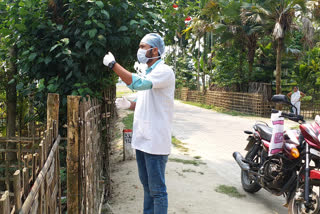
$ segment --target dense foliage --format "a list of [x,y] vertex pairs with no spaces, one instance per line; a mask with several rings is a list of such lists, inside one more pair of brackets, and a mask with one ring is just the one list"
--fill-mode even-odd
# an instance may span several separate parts
[[[186,81],[186,76],[193,75],[193,83],[204,86],[204,90],[211,83],[224,87],[234,86],[235,90],[242,91],[248,91],[248,82],[262,82],[285,85],[300,85],[306,90],[318,87],[318,81],[312,81],[307,84],[300,79],[296,77],[298,67],[302,64],[311,62],[308,53],[320,42],[319,29],[320,1],[314,1],[292,0],[288,1],[268,0],[245,0],[241,1],[233,0],[204,0],[200,1],[190,1],[176,2],[179,8],[176,12],[181,21],[175,21],[176,40],[170,55],[178,55],[177,60],[167,59],[176,65],[184,64],[181,69],[177,65],[178,81],[177,86],[193,87],[194,84],[190,84],[190,80]],[[189,66],[190,56],[194,58],[192,66],[185,75],[185,68]],[[192,20],[186,27],[183,21],[188,16],[192,16]],[[316,69],[312,68],[312,72],[316,75]],[[284,92],[288,89],[283,86]],[[281,88],[277,87],[278,94]],[[196,8],[195,11],[189,8]]]
[[[32,95],[40,118],[44,118],[44,106],[47,93],[60,93],[63,107],[65,107],[67,95],[75,95],[100,97],[104,89],[116,83],[117,79],[115,75],[102,64],[103,56],[109,51],[113,52],[118,62],[132,71],[135,60],[138,43],[145,33],[153,31],[159,31],[161,21],[158,17],[158,1],[121,1],[115,0],[111,1],[81,0],[51,0],[47,1],[35,0],[19,0],[15,1],[8,0],[0,2],[1,19],[0,24],[0,55],[2,63],[0,73],[5,76],[6,82],[0,85],[15,84],[19,95],[25,97]],[[17,65],[17,73],[10,76],[9,60]],[[16,56],[12,57],[9,50],[12,46],[16,51]]]

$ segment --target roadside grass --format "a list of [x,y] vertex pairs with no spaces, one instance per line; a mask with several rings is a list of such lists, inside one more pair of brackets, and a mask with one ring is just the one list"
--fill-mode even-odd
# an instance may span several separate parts
[[195,160],[189,160],[177,158],[169,158],[169,161],[174,162],[185,164],[189,164],[191,165],[198,166],[202,164],[202,165],[206,165],[207,164],[199,160],[193,159]]
[[228,110],[224,108],[220,107],[218,107],[210,105],[193,102],[187,101],[180,101],[182,102],[186,104],[187,104],[203,108],[215,111],[221,113],[227,114],[233,116],[244,116],[257,117],[256,115],[244,113],[231,110]]
[[202,175],[204,175],[204,173],[200,171],[199,172],[195,170],[191,169],[183,169],[182,172],[185,173],[198,173]]
[[126,96],[134,93],[130,91],[117,91],[116,93],[116,97],[119,98],[124,97],[122,96]]
[[125,116],[122,120],[123,124],[124,124],[124,128],[127,129],[132,129],[133,127],[133,125],[134,113],[129,113],[129,114]]
[[219,185],[215,190],[216,192],[228,195],[228,196],[236,198],[241,198],[246,197],[246,195],[239,193],[237,189],[235,187],[231,186],[223,185]]
[[189,148],[185,147],[186,143],[184,143],[176,138],[175,136],[172,136],[172,145],[178,149],[180,151],[186,153],[189,151]]
[[123,85],[117,85],[116,97],[118,98],[129,95],[134,93],[134,92],[130,90],[127,86]]
[[299,129],[299,125],[294,126],[290,127],[291,130],[298,129]]

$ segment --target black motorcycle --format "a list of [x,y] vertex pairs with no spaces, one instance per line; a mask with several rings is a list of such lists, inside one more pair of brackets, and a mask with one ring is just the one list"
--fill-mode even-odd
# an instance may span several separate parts
[[[315,186],[320,186],[320,170],[316,170],[320,168],[320,127],[317,123],[313,124],[306,124],[302,116],[289,113],[282,112],[281,116],[290,120],[300,123],[299,130],[292,130],[284,132],[283,147],[282,152],[268,157],[270,143],[272,135],[272,129],[267,124],[261,123],[256,123],[253,127],[253,132],[249,131],[244,131],[248,136],[248,143],[245,149],[247,153],[244,158],[239,152],[234,152],[233,156],[241,169],[241,181],[243,189],[250,193],[254,193],[258,191],[262,188],[277,196],[284,195],[286,199],[285,207],[289,207],[289,213],[294,214],[318,214],[320,209],[319,197],[317,193],[313,190]],[[286,96],[282,95],[276,95],[271,98],[273,102],[292,105]],[[272,110],[273,113],[278,113],[278,110]]]

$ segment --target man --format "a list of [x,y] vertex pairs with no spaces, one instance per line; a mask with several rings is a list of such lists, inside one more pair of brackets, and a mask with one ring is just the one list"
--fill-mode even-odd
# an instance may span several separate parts
[[167,214],[168,204],[168,200],[165,182],[165,169],[168,157],[171,151],[171,131],[173,115],[175,80],[175,76],[171,68],[162,61],[161,57],[164,53],[165,49],[164,41],[158,34],[150,33],[143,38],[140,43],[137,57],[140,63],[145,63],[149,66],[144,77],[141,77],[128,71],[116,62],[114,56],[109,52],[104,58],[103,63],[110,68],[127,84],[130,89],[139,91],[136,102],[131,102],[124,98],[118,98],[116,102],[117,108],[135,110],[134,118],[132,142],[132,146],[136,151],[136,156],[140,180],[144,189],[144,203],[143,214]]
[[297,113],[295,108],[292,108],[293,112],[294,113],[300,115],[301,99],[306,95],[302,92],[298,90],[300,89],[296,86],[293,87],[293,92],[288,93],[287,95],[291,100],[292,105],[294,105],[297,109]]

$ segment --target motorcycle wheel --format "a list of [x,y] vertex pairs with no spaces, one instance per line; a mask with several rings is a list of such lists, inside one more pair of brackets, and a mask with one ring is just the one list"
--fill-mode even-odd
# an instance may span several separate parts
[[[294,194],[296,195],[290,200],[289,205],[289,207],[288,214],[319,214],[320,206],[319,199],[318,195],[314,192],[312,192],[312,201],[313,209],[307,211],[304,203],[303,194],[301,196],[302,191],[299,193]],[[300,194],[300,196],[297,196],[296,194]]]
[[[241,173],[241,181],[243,189],[247,192],[252,193],[258,192],[261,188],[261,186],[256,182],[254,178],[250,177],[249,173],[246,171],[242,170]],[[258,162],[260,158],[259,159],[258,153],[259,147],[257,144],[252,147],[252,149],[246,154],[245,159],[248,160]]]

